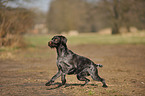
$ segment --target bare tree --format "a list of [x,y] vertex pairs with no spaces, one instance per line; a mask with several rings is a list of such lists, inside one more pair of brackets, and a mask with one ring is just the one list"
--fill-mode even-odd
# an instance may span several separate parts
[[[27,9],[21,8],[15,8],[5,7],[4,2],[3,4],[3,0],[1,1],[0,1],[3,5],[4,7],[0,9],[0,39],[1,43],[0,45],[5,46],[10,46],[15,44],[16,45],[19,45],[20,44],[20,46],[24,43],[21,42],[23,42],[22,38],[22,34],[26,33],[30,28],[32,28],[33,23],[34,23],[33,19],[34,17],[34,13],[31,11]],[[20,43],[18,44],[16,44],[16,41],[18,43]]]
[[86,17],[87,19],[86,14],[86,2],[85,2],[82,0],[53,0],[51,3],[49,12],[48,13],[48,20],[47,18],[48,26],[49,30],[55,32],[59,32],[59,33],[64,31],[66,32],[70,30],[75,30],[82,31],[86,29],[85,25],[86,23]]
[[81,32],[95,32],[103,28],[107,27],[111,27],[112,29],[112,34],[119,34],[120,32],[119,28],[124,27],[128,30],[129,33],[131,25],[132,26],[134,26],[140,29],[142,29],[144,28],[145,20],[145,9],[143,8],[145,4],[145,0],[53,0],[51,3],[50,8],[49,12],[48,10],[47,24],[50,31],[55,32],[59,32],[59,33],[64,31],[66,32],[70,30],[77,30]]

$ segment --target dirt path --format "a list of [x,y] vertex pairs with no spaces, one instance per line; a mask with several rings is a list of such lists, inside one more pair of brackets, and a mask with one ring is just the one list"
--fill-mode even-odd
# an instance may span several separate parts
[[[145,45],[79,45],[77,46],[70,46],[68,47],[76,53],[87,57],[94,61],[94,62],[103,64],[104,66],[105,67],[99,69],[99,73],[101,77],[105,78],[106,82],[107,83],[109,87],[107,88],[101,88],[102,84],[100,82],[94,81],[89,77],[91,81],[89,84],[84,87],[79,86],[85,82],[82,82],[78,81],[74,75],[70,76],[67,75],[67,82],[66,86],[63,86],[59,87],[60,79],[57,79],[54,85],[50,86],[44,86],[45,83],[57,72],[57,68],[55,63],[56,58],[56,54],[54,49],[51,50],[51,49],[47,47],[35,48],[37,49],[31,48],[23,50],[18,50],[14,52],[10,53],[12,54],[12,58],[2,59],[0,57],[0,96],[86,96],[90,95],[95,96],[116,96],[120,95],[131,96],[145,96]],[[0,55],[4,53],[0,52]]]

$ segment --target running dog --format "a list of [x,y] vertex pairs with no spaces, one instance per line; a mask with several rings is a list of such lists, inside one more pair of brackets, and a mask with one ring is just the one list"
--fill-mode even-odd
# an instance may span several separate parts
[[49,86],[57,79],[57,78],[61,76],[62,85],[65,85],[66,81],[65,77],[68,73],[68,75],[75,74],[76,74],[78,80],[82,81],[86,81],[85,82],[82,86],[87,85],[90,80],[85,77],[87,76],[91,76],[93,80],[99,81],[102,82],[103,86],[101,87],[107,87],[107,86],[104,79],[102,78],[98,75],[98,71],[97,67],[104,67],[100,64],[95,64],[94,62],[87,58],[76,54],[72,52],[72,51],[68,49],[66,44],[67,40],[64,36],[54,36],[50,42],[48,42],[48,46],[52,48],[56,48],[57,52],[57,64],[58,70],[57,74],[52,77],[50,81],[49,81],[44,85]]

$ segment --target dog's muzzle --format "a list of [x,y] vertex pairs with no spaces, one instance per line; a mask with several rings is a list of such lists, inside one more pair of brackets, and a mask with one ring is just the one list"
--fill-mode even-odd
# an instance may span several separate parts
[[56,44],[51,41],[49,43],[48,41],[48,46],[52,48],[56,47]]
[[50,41],[49,43],[48,41],[48,46],[51,47],[52,43],[52,41]]

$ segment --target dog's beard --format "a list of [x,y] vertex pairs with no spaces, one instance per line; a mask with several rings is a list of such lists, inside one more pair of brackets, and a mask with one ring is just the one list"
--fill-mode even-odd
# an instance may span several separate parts
[[57,46],[48,46],[51,48],[55,48]]
[[52,43],[54,44],[50,43],[48,43],[48,45],[50,48],[54,48],[57,47],[57,44]]
[[53,44],[49,44],[51,45],[47,45],[51,48],[55,48],[57,46]]

